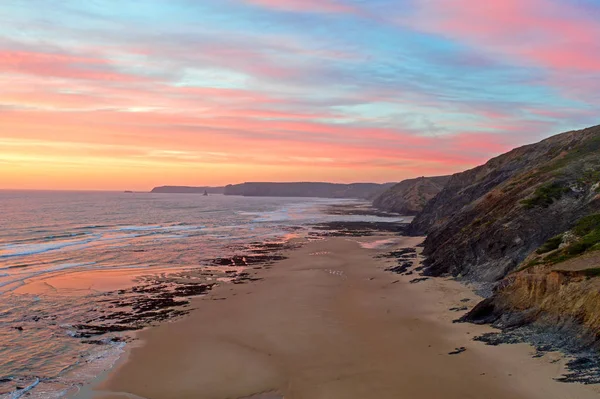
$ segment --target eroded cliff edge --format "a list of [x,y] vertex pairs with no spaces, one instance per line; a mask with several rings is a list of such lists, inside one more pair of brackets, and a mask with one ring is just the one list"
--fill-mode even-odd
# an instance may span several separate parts
[[[464,317],[463,321],[491,323],[507,331],[530,331],[529,339],[535,335],[538,346],[566,350],[571,353],[591,350],[597,355],[600,343],[600,126],[553,136],[539,143],[518,148],[491,160],[484,165],[452,176],[442,191],[431,200],[413,221],[410,230],[413,234],[427,234],[424,246],[426,275],[449,275],[478,285],[487,298]],[[596,367],[595,377],[583,380],[572,374],[571,381],[600,382],[600,360],[585,359]]]
[[491,160],[486,164],[470,170],[453,175],[443,190],[427,204],[411,225],[410,232],[427,235],[424,252],[428,258],[426,263],[428,274],[433,275],[449,274],[475,281],[495,282],[515,270],[526,257],[551,238],[570,229],[582,217],[600,211],[600,200],[598,186],[600,179],[600,126],[556,135],[539,143],[518,148]]

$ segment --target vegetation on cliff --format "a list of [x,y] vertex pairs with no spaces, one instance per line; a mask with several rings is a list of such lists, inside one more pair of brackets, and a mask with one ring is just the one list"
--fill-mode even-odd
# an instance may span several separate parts
[[[520,270],[533,266],[540,265],[554,265],[559,264],[580,256],[588,252],[600,250],[600,214],[592,214],[580,219],[571,230],[551,238],[547,241],[531,255],[529,257]],[[600,264],[591,266],[600,267]]]
[[[411,225],[411,232],[415,234],[427,234],[424,251],[427,256],[427,273],[432,275],[449,274],[479,282],[495,282],[517,269],[526,258],[552,238],[569,230],[583,217],[600,212],[600,126],[587,129],[560,134],[536,144],[521,147],[491,160],[484,165],[453,176],[443,190],[427,204]],[[588,239],[568,250],[575,251],[580,247],[589,245]]]
[[[552,348],[575,350],[600,349],[600,126],[554,136],[539,143],[519,148],[493,159],[484,165],[453,176],[442,191],[430,201],[409,227],[413,234],[427,234],[424,251],[427,257],[425,273],[431,275],[452,275],[468,281],[482,283],[484,287],[493,288],[492,295],[476,306],[462,320],[480,323],[492,323],[508,332],[523,329],[542,331],[543,341],[553,340]],[[600,381],[600,373],[592,381]]]

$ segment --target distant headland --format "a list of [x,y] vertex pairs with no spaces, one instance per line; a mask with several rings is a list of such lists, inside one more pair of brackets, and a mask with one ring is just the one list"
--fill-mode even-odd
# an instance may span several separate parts
[[197,194],[217,194],[247,196],[297,197],[342,198],[346,198],[373,199],[394,185],[394,183],[387,183],[383,184],[373,183],[358,183],[346,184],[315,182],[296,182],[282,183],[260,182],[248,182],[240,184],[230,185],[222,187],[215,187],[163,186],[154,188],[151,193],[160,193]]

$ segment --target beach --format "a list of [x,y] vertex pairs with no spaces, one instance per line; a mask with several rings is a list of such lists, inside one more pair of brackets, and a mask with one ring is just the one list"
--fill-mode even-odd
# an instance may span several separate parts
[[555,352],[533,359],[534,349],[526,344],[493,346],[473,341],[473,337],[493,330],[489,327],[452,322],[464,313],[449,310],[471,308],[481,299],[467,287],[453,280],[439,278],[415,281],[418,275],[403,276],[384,270],[396,264],[390,258],[378,257],[396,249],[415,247],[423,238],[388,236],[356,237],[334,237],[302,243],[299,248],[287,251],[287,258],[263,269],[249,271],[257,281],[241,284],[224,284],[192,300],[190,313],[183,318],[141,331],[118,364],[76,395],[77,399],[169,399],[284,398],[288,399],[419,398],[562,398],[597,398],[600,391],[597,387],[556,382],[552,379],[562,375],[565,360]]

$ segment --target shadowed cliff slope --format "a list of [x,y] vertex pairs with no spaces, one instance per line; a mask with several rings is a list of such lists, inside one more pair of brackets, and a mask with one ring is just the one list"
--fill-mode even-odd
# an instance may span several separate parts
[[579,219],[573,228],[549,239],[526,259],[515,272],[511,273],[498,284],[493,295],[476,306],[462,320],[477,323],[491,323],[505,332],[492,338],[499,342],[522,340],[533,340],[541,350],[563,350],[574,356],[575,360],[571,361],[571,374],[564,377],[565,381],[600,383],[600,334],[600,214],[592,214]]
[[415,215],[422,211],[427,203],[441,191],[449,180],[451,176],[439,176],[435,177],[421,177],[414,179],[405,180],[395,185],[377,197],[373,202],[373,206],[380,209],[391,212],[395,212],[404,215]]
[[462,173],[454,174],[445,187],[412,222],[411,231],[415,234],[428,234],[425,244],[427,273],[431,275],[451,274],[475,281],[492,282],[499,280],[515,269],[530,254],[550,238],[568,230],[582,217],[600,210],[600,194],[598,190],[600,178],[600,126],[587,129],[560,134],[538,143],[518,148],[491,160],[486,164]]

